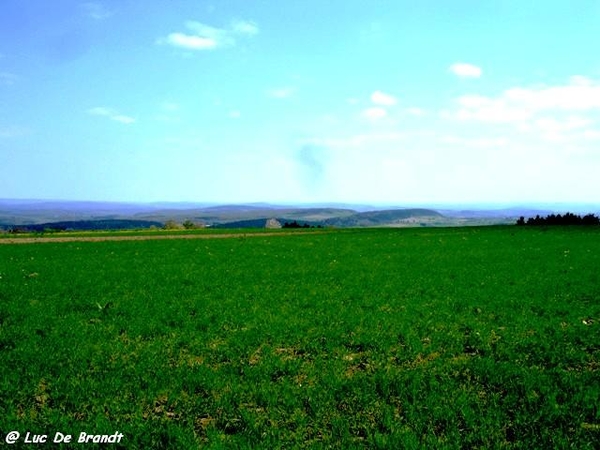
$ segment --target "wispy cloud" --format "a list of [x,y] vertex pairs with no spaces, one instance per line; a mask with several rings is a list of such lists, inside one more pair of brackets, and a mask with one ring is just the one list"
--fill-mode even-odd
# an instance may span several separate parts
[[15,126],[10,126],[8,127],[0,127],[0,138],[4,139],[13,138],[24,136],[31,134],[31,130],[27,128],[23,127]]
[[17,75],[11,73],[5,72],[0,72],[0,84],[3,85],[13,85],[17,80],[18,79]]
[[571,78],[568,84],[555,86],[530,88],[517,87],[506,90],[498,96],[494,97],[475,95],[462,96],[457,99],[458,108],[454,116],[459,119],[498,123],[515,122],[531,119],[540,114],[547,112],[589,112],[595,110],[600,113],[600,83],[596,83],[588,78],[577,76]]
[[81,4],[81,8],[82,8],[86,16],[95,20],[104,20],[112,16],[114,14],[106,8],[103,4],[96,2],[86,2]]
[[130,124],[135,122],[135,119],[129,116],[123,115],[114,115],[109,117],[111,118],[111,119],[119,122],[125,124]]
[[589,140],[596,140],[600,141],[600,130],[586,130],[582,135],[584,139]]
[[161,122],[170,123],[175,123],[180,121],[180,112],[181,106],[177,103],[171,100],[167,100],[162,102],[159,106],[158,112],[154,117],[154,119]]
[[377,90],[370,97],[372,102],[377,105],[388,106],[392,106],[397,103],[397,99],[393,96],[385,93],[381,91]]
[[231,47],[236,45],[238,37],[249,37],[254,36],[259,33],[259,27],[253,22],[249,21],[235,20],[226,28],[219,28],[207,25],[203,23],[195,21],[188,21],[184,24],[188,31],[183,32],[181,31],[171,33],[164,38],[157,39],[159,44],[167,44],[176,47],[194,51],[213,50],[219,48]]
[[376,90],[371,94],[370,99],[373,106],[363,109],[361,113],[361,116],[366,119],[373,122],[386,118],[388,115],[388,108],[397,104],[397,100],[396,97],[378,90]]
[[314,138],[307,141],[307,144],[313,144],[313,145],[336,149],[346,149],[354,147],[360,147],[401,142],[406,140],[409,134],[405,132],[401,132],[393,131],[395,132],[373,133],[364,133],[341,137]]
[[586,77],[580,76],[572,76],[568,84],[541,88],[515,88],[505,91],[502,97],[505,101],[515,104],[519,104],[535,110],[556,109],[571,111],[587,111],[595,109],[600,109],[600,83]]
[[161,109],[167,112],[172,113],[176,112],[180,110],[180,106],[178,103],[170,101],[166,101],[161,104]]
[[531,119],[533,111],[530,108],[514,104],[502,96],[497,98],[478,95],[465,95],[455,100],[459,108],[449,116],[463,121],[467,121],[471,120],[475,121],[493,123],[512,123],[525,121]]
[[481,77],[482,73],[482,69],[479,67],[472,64],[464,63],[455,63],[450,66],[449,69],[453,74],[461,78],[477,78]]
[[279,99],[286,99],[292,96],[293,96],[296,91],[296,88],[292,87],[282,87],[278,88],[274,88],[267,91],[267,95],[272,98]]
[[92,115],[101,116],[106,117],[112,120],[125,124],[133,124],[136,120],[130,116],[124,115],[115,110],[111,108],[103,107],[95,107],[88,110],[87,112]]
[[482,138],[478,137],[474,138],[468,138],[460,136],[448,135],[444,135],[439,138],[439,141],[444,144],[455,145],[461,147],[467,147],[481,149],[505,147],[509,141],[503,137],[495,137],[491,138],[487,137]]
[[406,111],[409,115],[420,117],[425,116],[427,113],[428,112],[423,109],[418,107],[409,107],[411,108],[407,108]]
[[382,119],[386,117],[387,115],[387,111],[385,108],[379,107],[372,107],[366,109],[362,111],[362,116],[367,119],[374,121]]
[[241,35],[253,36],[259,34],[259,29],[256,23],[250,21],[236,20],[231,23],[231,30],[235,33]]
[[577,76],[571,78],[567,84],[541,87],[516,87],[505,90],[496,96],[466,95],[456,99],[456,110],[442,113],[442,118],[471,122],[512,126],[521,132],[535,132],[544,140],[557,141],[588,136],[597,130],[600,119],[600,83],[585,77]]

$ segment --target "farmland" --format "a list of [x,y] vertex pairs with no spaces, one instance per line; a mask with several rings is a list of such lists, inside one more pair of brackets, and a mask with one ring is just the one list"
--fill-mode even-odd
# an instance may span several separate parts
[[28,432],[53,436],[57,433],[123,434],[123,439],[111,447],[148,449],[171,448],[598,448],[600,435],[600,230],[592,228],[505,227],[334,230],[321,232],[212,239],[170,239],[92,242],[79,241],[0,245],[0,440],[10,431]]

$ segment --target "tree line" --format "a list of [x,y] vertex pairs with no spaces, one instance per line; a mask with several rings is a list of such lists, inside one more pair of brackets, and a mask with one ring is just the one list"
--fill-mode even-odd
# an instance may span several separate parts
[[282,228],[323,228],[322,225],[316,225],[318,226],[307,224],[309,223],[300,224],[295,220],[292,222],[285,222],[282,226]]
[[537,226],[542,225],[600,225],[600,218],[593,214],[589,214],[582,216],[568,212],[563,215],[559,214],[551,214],[544,217],[537,215],[533,218],[528,218],[527,220],[522,216],[517,220],[516,224],[520,226],[529,225]]

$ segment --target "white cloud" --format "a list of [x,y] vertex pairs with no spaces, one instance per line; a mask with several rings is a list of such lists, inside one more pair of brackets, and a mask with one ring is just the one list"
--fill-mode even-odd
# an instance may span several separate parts
[[482,69],[479,67],[471,64],[465,63],[455,63],[450,66],[449,69],[452,73],[461,78],[479,78],[482,74]]
[[454,117],[460,120],[465,121],[472,120],[491,123],[513,123],[526,121],[532,117],[532,110],[520,107],[509,102],[504,98],[491,98],[474,95],[469,95],[458,98],[459,109],[454,113]]
[[508,101],[514,104],[524,106],[536,111],[548,109],[556,109],[572,111],[582,111],[594,109],[600,109],[600,84],[595,82],[591,79],[579,76],[570,77],[569,83],[561,86],[554,86],[542,88],[513,88],[504,92],[503,97]]
[[[571,78],[568,84],[555,86],[530,88],[516,87],[506,90],[497,97],[489,97],[478,95],[468,95],[460,97],[456,100],[458,108],[455,112],[445,115],[461,120],[472,120],[493,123],[512,123],[519,124],[526,128],[535,125],[550,126],[544,115],[552,115],[551,119],[561,120],[563,125],[567,123],[566,130],[585,127],[591,123],[589,118],[572,115],[576,112],[580,114],[587,113],[600,112],[600,85],[587,78],[578,76]],[[572,114],[567,117],[561,117],[568,113]]]
[[229,115],[229,117],[233,119],[237,119],[241,117],[241,112],[237,110],[231,110],[228,115]]
[[159,43],[165,43],[180,48],[197,51],[210,50],[234,46],[236,43],[236,38],[240,36],[250,37],[259,33],[259,28],[254,22],[237,20],[231,23],[228,28],[217,28],[195,21],[186,21],[185,26],[190,32],[174,32],[169,34],[166,38],[162,38],[157,41]]
[[112,120],[125,124],[131,124],[135,122],[135,118],[121,114],[117,111],[111,108],[103,107],[95,107],[88,110],[87,112],[92,115],[101,116],[106,117]]
[[463,122],[471,128],[475,122],[489,127],[485,133],[493,133],[496,126],[501,133],[512,133],[510,145],[518,143],[529,150],[534,147],[551,148],[559,155],[570,149],[580,149],[588,147],[598,140],[600,133],[600,81],[580,76],[573,76],[566,83],[547,86],[518,86],[507,89],[495,95],[464,95],[455,100],[455,110],[441,112],[441,119]]
[[210,41],[214,41],[219,46],[224,47],[234,45],[235,41],[232,31],[230,30],[213,27],[196,21],[187,21],[185,24],[188,29],[195,33],[193,36],[200,37]]
[[586,118],[574,116],[570,116],[560,121],[554,118],[548,118],[546,117],[535,120],[534,123],[539,129],[550,132],[559,132],[570,131],[588,127],[593,121]]
[[136,122],[134,121],[136,120],[131,117],[119,114],[117,115],[110,116],[111,119],[115,121],[117,121],[124,124],[130,124]]
[[373,93],[370,98],[373,103],[377,105],[388,106],[392,106],[397,103],[397,99],[393,96],[382,92],[378,90]]
[[208,50],[213,49],[217,47],[217,41],[213,39],[205,37],[191,35],[187,35],[182,33],[172,33],[167,36],[167,43],[168,43],[174,46],[183,48],[191,50]]
[[363,117],[374,121],[382,119],[386,117],[387,113],[386,109],[385,109],[381,107],[372,107],[366,109],[362,111],[362,115]]
[[[388,111],[386,107],[397,105],[397,101],[396,97],[376,89],[371,95],[370,98],[372,104],[375,105],[362,110],[361,115],[364,118],[374,122],[382,119],[388,116]],[[353,98],[346,101],[351,104],[359,104],[358,100]]]
[[586,134],[593,130],[588,129],[595,122],[588,118],[576,116],[567,116],[560,119],[552,117],[543,117],[536,119],[530,124],[527,125],[523,128],[527,131],[535,131],[539,133],[542,139],[549,141],[564,141],[568,140],[573,141],[581,139],[586,139]]

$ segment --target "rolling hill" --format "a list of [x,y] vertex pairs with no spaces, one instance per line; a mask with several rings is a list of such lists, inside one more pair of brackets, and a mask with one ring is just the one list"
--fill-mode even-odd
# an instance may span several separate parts
[[221,205],[197,203],[157,203],[139,204],[135,203],[0,199],[0,230],[8,230],[16,228],[35,230],[52,229],[71,229],[80,230],[160,227],[169,222],[181,223],[189,221],[200,226],[224,228],[247,228],[264,227],[269,219],[277,219],[281,224],[294,221],[301,225],[333,227],[396,227],[419,226],[456,226],[506,224],[514,223],[519,216],[546,215],[554,211],[549,208],[520,207],[496,209],[492,208],[467,208],[463,206],[438,208],[412,208],[392,207],[380,208],[364,205],[331,204],[307,205],[273,205],[262,203]]

